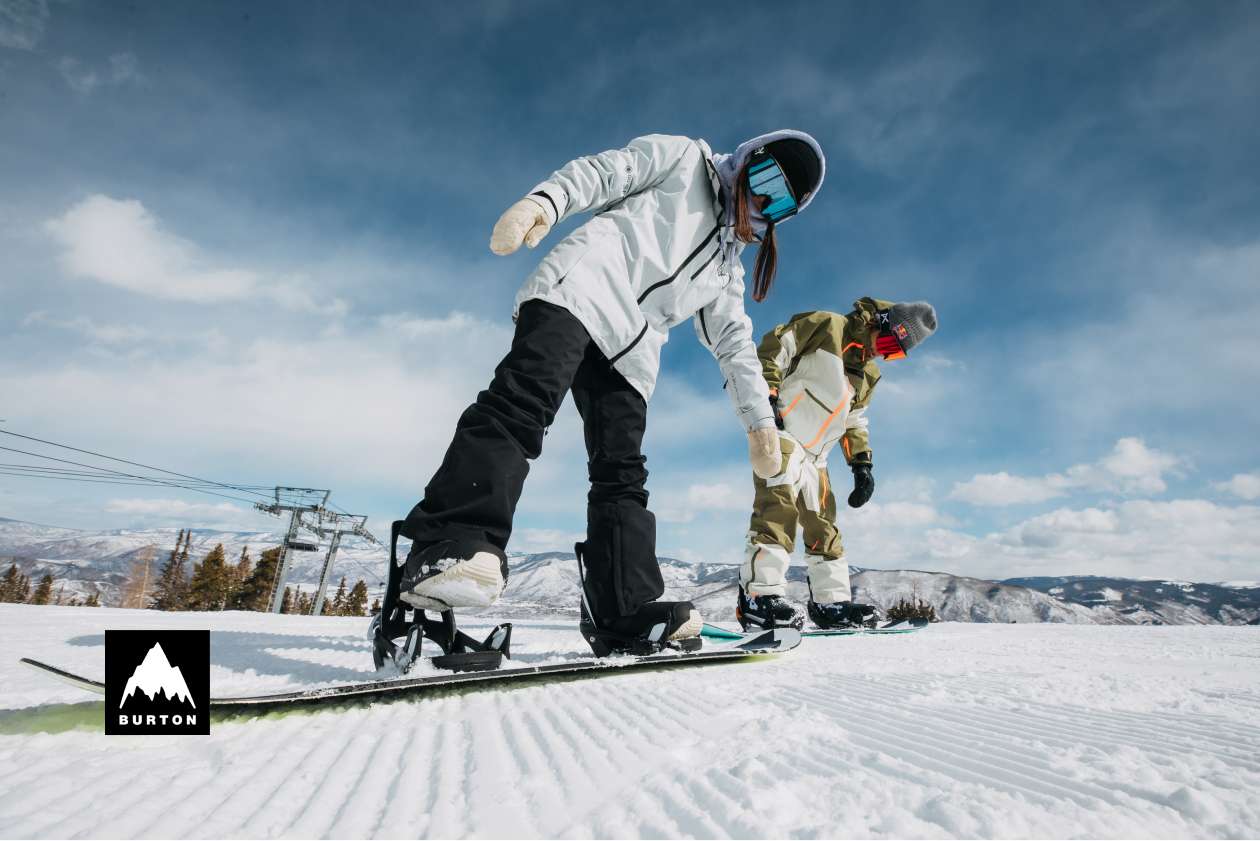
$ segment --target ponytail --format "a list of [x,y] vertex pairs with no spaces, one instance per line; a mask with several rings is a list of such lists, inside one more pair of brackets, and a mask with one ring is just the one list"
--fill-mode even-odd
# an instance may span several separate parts
[[754,266],[752,296],[754,301],[762,302],[773,289],[777,270],[777,247],[774,232],[774,222],[767,219],[767,229],[759,238],[752,228],[749,207],[748,164],[741,169],[735,181],[735,216],[733,229],[737,239],[744,244],[760,243]]

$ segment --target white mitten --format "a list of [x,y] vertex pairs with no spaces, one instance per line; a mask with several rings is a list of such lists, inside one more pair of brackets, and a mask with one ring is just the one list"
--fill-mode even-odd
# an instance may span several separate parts
[[749,456],[753,471],[757,476],[763,479],[768,479],[778,474],[782,468],[782,459],[779,438],[776,427],[766,427],[748,432],[749,450]]
[[547,234],[551,226],[546,213],[540,204],[528,197],[517,202],[503,214],[494,227],[489,246],[493,252],[501,256],[513,253],[523,244],[532,249]]

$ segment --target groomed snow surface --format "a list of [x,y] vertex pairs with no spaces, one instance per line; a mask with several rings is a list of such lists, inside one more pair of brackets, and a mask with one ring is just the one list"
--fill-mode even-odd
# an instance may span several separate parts
[[[212,632],[212,683],[215,696],[298,689],[371,677],[365,620],[242,614],[189,614],[0,604],[0,626],[9,652],[0,662],[0,833],[5,837],[1074,837],[1260,837],[1260,627],[941,624],[908,636],[808,638],[790,655],[744,663],[628,672],[597,679],[551,679],[491,689],[445,691],[388,702],[246,718],[216,718],[209,737],[104,736],[101,698],[35,674],[17,662],[25,655],[100,679],[105,628],[209,628]],[[538,662],[589,656],[572,624],[518,620],[512,650],[518,661]],[[484,635],[494,621],[481,616],[469,633]]]

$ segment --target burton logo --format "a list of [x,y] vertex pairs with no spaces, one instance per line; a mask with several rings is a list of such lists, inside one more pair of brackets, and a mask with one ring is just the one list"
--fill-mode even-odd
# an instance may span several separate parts
[[174,734],[203,735],[209,734],[209,631],[106,631],[106,734]]

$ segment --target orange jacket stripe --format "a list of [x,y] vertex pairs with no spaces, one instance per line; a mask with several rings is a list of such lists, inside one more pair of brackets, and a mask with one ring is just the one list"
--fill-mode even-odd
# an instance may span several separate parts
[[840,405],[829,416],[820,429],[815,439],[805,446],[805,449],[809,449],[820,440],[831,420],[840,412],[845,409],[849,401],[849,385],[846,379],[845,384],[845,395]]

